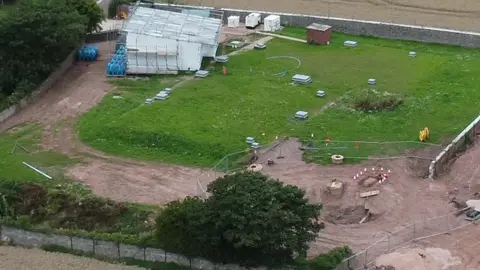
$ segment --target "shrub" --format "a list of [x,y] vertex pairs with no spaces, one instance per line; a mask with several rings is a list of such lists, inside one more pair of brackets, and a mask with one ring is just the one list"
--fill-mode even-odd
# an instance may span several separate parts
[[403,99],[398,95],[387,92],[381,92],[371,88],[357,91],[352,95],[353,99],[353,108],[357,110],[368,112],[375,112],[393,110],[395,109],[403,103]]
[[333,270],[345,259],[352,255],[352,250],[347,246],[336,248],[326,253],[319,255],[312,260],[309,265],[309,270]]
[[174,202],[169,204],[157,219],[157,238],[163,248],[194,257],[199,256],[215,261],[227,263],[233,263],[251,266],[257,265],[278,266],[292,264],[295,258],[306,255],[308,243],[314,240],[317,234],[323,227],[322,223],[312,221],[318,218],[322,205],[310,204],[305,197],[305,192],[297,187],[283,184],[262,174],[246,172],[222,177],[209,184],[208,191],[211,195],[205,202],[197,198],[188,198],[180,202]]

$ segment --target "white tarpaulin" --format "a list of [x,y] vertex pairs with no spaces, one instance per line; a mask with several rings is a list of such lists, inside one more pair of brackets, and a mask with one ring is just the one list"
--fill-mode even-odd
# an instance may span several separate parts
[[480,211],[480,200],[470,200],[466,201],[467,206],[468,206],[475,210],[476,211]]

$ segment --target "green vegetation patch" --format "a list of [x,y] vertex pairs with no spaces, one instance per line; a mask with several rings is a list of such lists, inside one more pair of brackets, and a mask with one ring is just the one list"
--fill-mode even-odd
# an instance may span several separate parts
[[34,125],[25,125],[16,127],[4,133],[0,134],[0,166],[1,178],[17,182],[34,181],[49,182],[45,177],[24,165],[23,161],[45,172],[56,179],[63,179],[63,168],[82,161],[73,159],[59,153],[42,149],[40,142],[42,134],[41,127]]
[[[153,206],[116,202],[93,195],[90,190],[82,184],[66,180],[63,174],[65,167],[82,161],[71,159],[59,153],[42,150],[40,144],[41,130],[38,126],[27,125],[17,127],[0,135],[0,188],[0,222],[28,229],[49,232],[66,233],[83,236],[137,244],[147,242],[155,225],[154,219],[161,208],[157,206]],[[48,179],[22,164],[24,161],[30,164],[52,176],[53,180]]]
[[[458,132],[479,113],[475,103],[480,94],[476,89],[480,82],[480,57],[477,50],[428,44],[352,36],[335,33],[329,46],[314,46],[286,40],[276,39],[268,43],[268,49],[261,51],[250,51],[231,57],[226,65],[228,76],[222,74],[222,64],[211,69],[211,76],[205,79],[189,80],[176,87],[168,101],[145,105],[143,101],[175,83],[171,77],[157,77],[139,80],[115,80],[123,99],[117,99],[107,96],[101,104],[86,114],[80,121],[78,128],[82,140],[94,147],[112,154],[176,163],[205,166],[211,166],[223,156],[246,148],[245,137],[252,136],[264,145],[271,143],[277,136],[294,136],[308,141],[314,133],[315,147],[328,135],[332,140],[361,141],[417,141],[418,131],[428,125],[431,132],[431,142],[440,143],[442,139]],[[384,154],[382,147],[354,147],[353,143],[348,145],[345,154],[365,157],[377,154]],[[313,79],[313,84],[301,86],[291,84],[291,77],[297,73],[310,75]],[[398,155],[407,148],[418,147],[416,143],[397,144],[391,152]],[[301,110],[309,111],[309,121],[297,121],[293,119],[295,112]],[[305,30],[287,28],[284,34],[305,38]],[[347,48],[342,45],[345,40],[355,40],[359,42],[358,48]],[[311,157],[312,161],[324,160],[331,151],[325,151]],[[318,89],[326,91],[326,97],[318,99],[315,95]],[[377,82],[373,87],[367,84],[368,78],[375,78]],[[410,51],[417,51],[417,58],[408,57]],[[359,104],[352,109],[351,103],[356,97]],[[364,90],[369,94],[366,101],[361,99]],[[382,95],[372,95],[374,89]],[[394,99],[385,99],[385,93]]]

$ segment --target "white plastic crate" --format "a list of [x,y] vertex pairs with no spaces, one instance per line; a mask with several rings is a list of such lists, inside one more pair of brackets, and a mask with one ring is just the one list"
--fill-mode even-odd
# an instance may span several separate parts
[[349,47],[357,47],[358,43],[355,41],[351,41],[349,40],[344,42],[344,46]]
[[227,26],[231,28],[235,28],[239,27],[240,23],[240,17],[238,16],[229,16],[228,18],[228,22]]
[[296,118],[303,119],[307,119],[308,117],[308,112],[304,111],[297,111],[295,115]]

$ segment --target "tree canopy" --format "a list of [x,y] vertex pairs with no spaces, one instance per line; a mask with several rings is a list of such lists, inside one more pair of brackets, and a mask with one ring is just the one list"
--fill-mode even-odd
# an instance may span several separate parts
[[103,13],[93,0],[81,0],[74,4],[74,0],[63,0],[35,1],[21,0],[17,7],[6,13],[0,22],[0,60],[2,64],[0,68],[0,106],[10,105],[29,92],[36,86],[48,77],[51,72],[61,63],[74,48],[80,45],[88,31],[92,31],[97,28],[103,19]]
[[237,263],[245,265],[264,265],[271,266],[291,263],[298,256],[304,256],[308,248],[308,244],[315,239],[323,224],[316,222],[321,210],[321,205],[307,203],[304,191],[295,186],[285,185],[278,181],[258,173],[245,172],[220,178],[210,184],[207,191],[212,195],[204,201],[197,198],[188,198],[182,201],[171,202],[157,220],[157,238],[164,248],[191,256],[203,256],[216,261],[227,263]]

